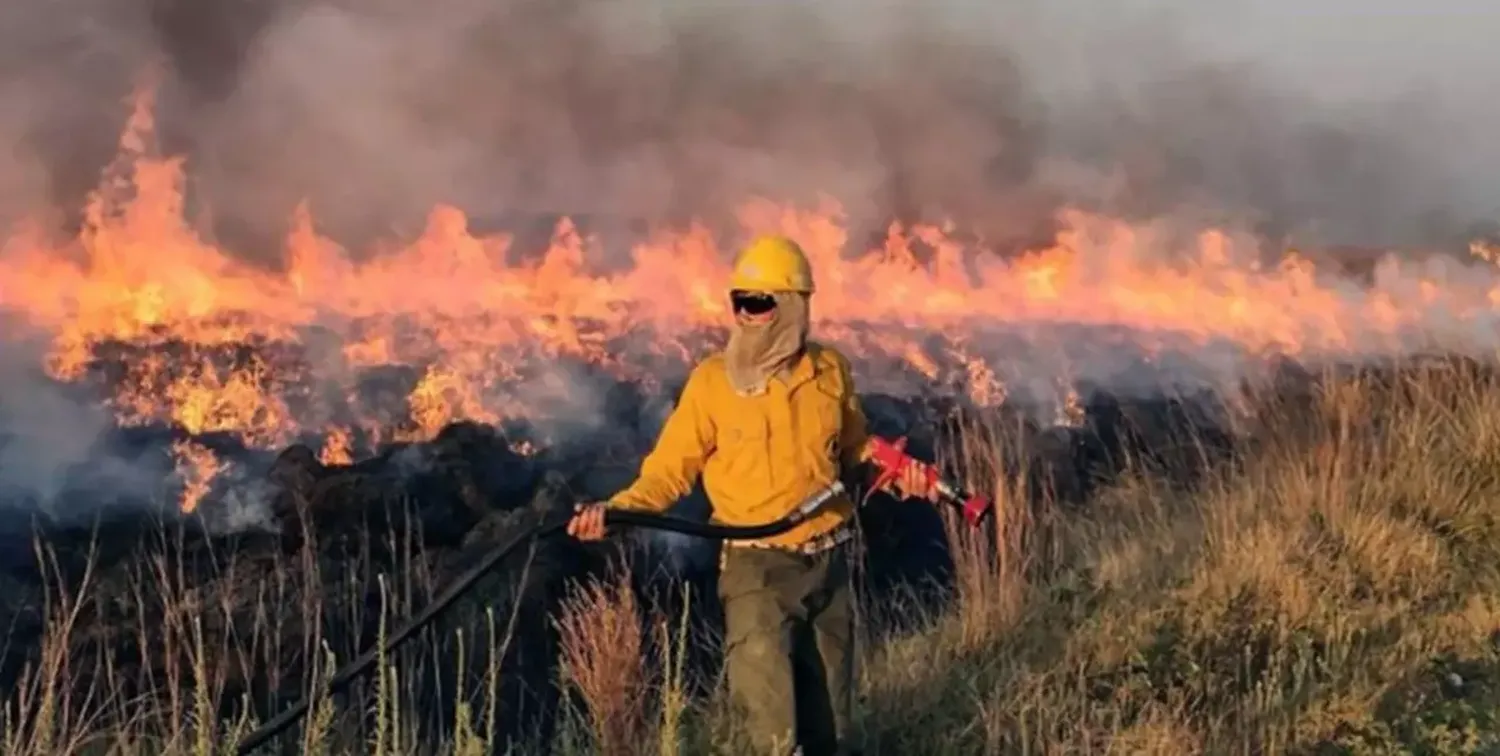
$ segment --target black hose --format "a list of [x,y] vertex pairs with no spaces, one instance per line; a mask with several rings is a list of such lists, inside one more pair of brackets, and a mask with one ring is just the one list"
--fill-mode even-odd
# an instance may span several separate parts
[[[573,513],[567,510],[551,514],[532,527],[499,544],[484,555],[479,562],[452,582],[440,595],[388,636],[384,644],[371,647],[337,671],[313,694],[305,697],[263,724],[240,742],[236,749],[237,756],[247,756],[292,726],[308,712],[313,701],[342,690],[372,667],[380,657],[391,653],[438,617],[484,576],[524,543],[542,540],[565,532]],[[612,509],[606,511],[605,521],[608,526],[625,526],[667,531],[712,539],[749,540],[769,537],[785,533],[803,522],[824,503],[845,490],[842,484],[835,483],[807,501],[794,512],[773,522],[754,526],[731,526],[698,522],[642,512]]]

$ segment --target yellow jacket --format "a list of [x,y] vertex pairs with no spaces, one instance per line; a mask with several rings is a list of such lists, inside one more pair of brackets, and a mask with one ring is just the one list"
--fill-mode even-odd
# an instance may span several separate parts
[[[810,343],[786,379],[771,380],[767,393],[751,397],[740,396],[731,388],[722,354],[710,356],[693,369],[673,411],[634,483],[611,499],[615,507],[660,512],[688,494],[701,472],[716,523],[759,526],[792,512],[806,499],[841,477],[841,471],[860,463],[866,455],[867,423],[856,397],[848,360],[833,348]],[[836,529],[850,518],[855,508],[848,496],[839,496],[790,532],[764,540],[767,545],[795,546]]]

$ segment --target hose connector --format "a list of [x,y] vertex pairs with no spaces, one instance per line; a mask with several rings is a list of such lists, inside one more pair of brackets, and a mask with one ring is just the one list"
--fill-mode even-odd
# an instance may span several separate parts
[[846,492],[846,488],[842,481],[837,480],[805,500],[791,515],[791,519],[798,522],[805,520],[830,501]]

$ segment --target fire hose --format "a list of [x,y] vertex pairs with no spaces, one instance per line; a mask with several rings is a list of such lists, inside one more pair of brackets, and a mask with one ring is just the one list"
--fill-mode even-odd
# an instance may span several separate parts
[[[549,514],[538,523],[495,546],[419,612],[389,634],[384,642],[371,647],[331,675],[317,690],[276,715],[240,741],[235,752],[239,756],[247,756],[294,725],[306,715],[314,701],[341,692],[384,657],[390,654],[436,619],[487,574],[523,545],[565,533],[574,512],[565,510]],[[750,527],[697,522],[669,516],[619,509],[606,509],[605,526],[644,528],[712,539],[753,540],[784,534],[808,519],[826,503],[847,490],[843,483],[836,481],[809,498],[788,515],[768,523]],[[880,471],[876,486],[881,486],[901,475],[908,465],[915,465],[933,487],[940,499],[958,507],[969,524],[977,524],[989,510],[988,500],[970,495],[938,476],[935,468],[905,455],[903,439],[893,443],[877,437],[872,461]]]

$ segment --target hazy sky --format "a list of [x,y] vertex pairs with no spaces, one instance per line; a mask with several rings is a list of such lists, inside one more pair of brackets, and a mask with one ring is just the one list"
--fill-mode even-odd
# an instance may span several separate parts
[[[1063,66],[1073,63],[1083,78],[1140,73],[1142,65],[1166,52],[1137,46],[1141,39],[1167,40],[1174,37],[1190,46],[1196,56],[1247,61],[1283,76],[1287,85],[1332,98],[1388,95],[1416,85],[1449,87],[1500,96],[1500,4],[1476,0],[1179,0],[1070,0],[1029,7],[1029,3],[1011,4],[992,12],[998,32],[1032,51],[1026,58],[1032,65],[1041,65],[1050,46]],[[1047,29],[1045,36],[1034,33],[1039,24]]]
[[[1054,98],[1058,92],[1081,93],[1085,100],[1096,92],[1174,78],[1198,62],[1243,66],[1256,90],[1305,101],[1309,111],[1359,104],[1375,108],[1404,101],[1421,105],[1393,107],[1383,128],[1399,134],[1400,145],[1442,169],[1443,179],[1461,186],[1443,201],[1500,222],[1500,59],[1500,4],[1481,0],[1306,0],[1071,0],[1067,2],[1005,5],[982,35],[994,27],[1016,49],[1034,87]],[[1370,125],[1355,118],[1340,124],[1359,131]],[[1422,123],[1397,124],[1406,117]],[[1281,118],[1296,118],[1293,107]],[[1197,130],[1191,136],[1213,139]]]
[[1473,184],[1476,196],[1490,195],[1489,209],[1500,210],[1500,3],[1483,0],[1312,0],[1302,3],[1277,0],[1244,3],[1218,20],[1200,11],[1192,27],[1206,50],[1220,43],[1226,50],[1257,61],[1289,83],[1322,98],[1392,97],[1416,90],[1428,93],[1448,110],[1471,151],[1457,160],[1462,177]]
[[1280,0],[1241,3],[1219,16],[1198,5],[1200,9],[1188,11],[1193,34],[1206,49],[1219,47],[1263,62],[1294,82],[1330,96],[1349,94],[1386,94],[1410,86],[1439,87],[1478,94],[1487,91],[1492,99],[1500,96],[1500,4],[1478,0],[1313,0],[1299,3]]

